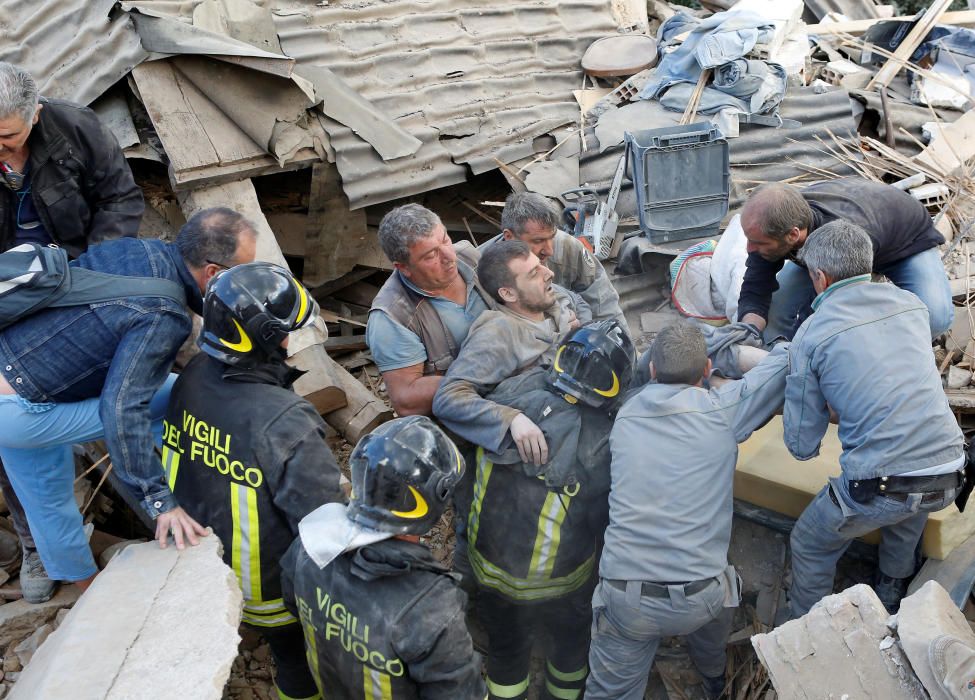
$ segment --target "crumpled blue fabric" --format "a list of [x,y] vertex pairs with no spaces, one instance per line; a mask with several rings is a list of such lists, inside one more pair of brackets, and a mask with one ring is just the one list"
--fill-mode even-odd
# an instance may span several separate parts
[[[703,89],[699,103],[698,113],[708,115],[730,107],[741,113],[763,114],[774,111],[784,98],[787,85],[787,73],[780,64],[757,60],[736,59],[717,67],[714,73],[713,82]],[[665,108],[675,111],[684,111],[696,86],[689,83],[678,83],[659,95],[658,99]]]
[[[640,99],[653,99],[666,88],[677,83],[696,83],[703,69],[716,67],[744,56],[757,44],[769,41],[774,33],[774,25],[757,13],[743,11],[718,13],[702,20],[680,13],[675,14],[661,25],[657,38],[662,56],[650,80],[639,93]],[[667,53],[662,50],[674,43],[674,38],[690,29],[691,33],[674,51]]]

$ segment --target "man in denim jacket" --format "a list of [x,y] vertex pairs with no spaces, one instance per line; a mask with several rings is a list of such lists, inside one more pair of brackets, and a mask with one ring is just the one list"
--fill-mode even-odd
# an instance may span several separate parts
[[791,615],[802,616],[818,601],[832,592],[836,563],[853,539],[879,528],[881,536],[875,591],[890,611],[896,608],[915,569],[915,552],[929,514],[952,504],[962,483],[963,435],[950,410],[932,357],[927,306],[915,295],[892,284],[870,282],[874,252],[867,232],[849,222],[840,219],[820,227],[807,240],[800,253],[818,295],[813,302],[814,313],[799,327],[791,346],[784,412],[785,444],[799,461],[815,457],[833,412],[838,420],[842,472],[817,495],[798,520],[791,534],[792,562]]
[[[104,436],[118,477],[137,495],[145,512],[156,521],[156,537],[164,548],[170,531],[180,549],[186,537],[193,545],[205,530],[176,505],[153,447],[153,419],[162,420],[168,398],[169,373],[177,352],[193,327],[188,310],[173,299],[160,297],[129,297],[82,306],[44,309],[0,331],[0,457],[23,504],[44,566],[52,580],[73,581],[85,590],[97,572],[73,495],[74,466],[71,445]],[[202,312],[202,294],[209,280],[222,269],[254,260],[256,235],[253,225],[233,210],[218,208],[199,212],[181,229],[174,243],[125,238],[92,246],[71,265],[107,273],[169,279],[184,286],[188,307],[198,313]]]

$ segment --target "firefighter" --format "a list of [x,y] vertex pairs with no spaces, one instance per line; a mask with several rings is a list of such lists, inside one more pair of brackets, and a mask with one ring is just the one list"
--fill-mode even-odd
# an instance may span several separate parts
[[280,590],[280,558],[298,532],[298,521],[324,502],[342,501],[339,469],[325,440],[326,426],[312,405],[292,390],[292,383],[300,373],[284,363],[288,335],[318,317],[318,305],[286,269],[269,263],[257,262],[222,271],[209,286],[204,300],[203,329],[198,342],[203,352],[192,359],[174,386],[164,428],[162,459],[168,482],[178,502],[193,518],[212,527],[224,544],[224,560],[233,570],[244,594],[243,622],[261,633],[268,642],[277,667],[276,685],[281,699],[318,698],[319,692],[303,658],[303,636],[299,624],[285,607]]
[[300,534],[282,560],[282,584],[285,602],[304,628],[307,658],[324,696],[331,700],[481,700],[486,696],[480,661],[465,625],[465,597],[447,568],[438,563],[418,538],[437,525],[465,468],[459,450],[428,416],[409,416],[388,422],[360,440],[350,457],[353,493],[349,506],[331,503],[318,508],[301,522]]
[[449,429],[478,445],[473,503],[468,522],[470,563],[478,586],[477,613],[488,634],[487,680],[490,698],[525,698],[529,687],[532,646],[538,637],[546,660],[543,698],[580,699],[586,678],[592,595],[598,546],[607,517],[609,453],[607,440],[614,403],[625,391],[632,372],[633,346],[615,319],[578,329],[561,344],[558,339],[568,331],[549,272],[521,241],[499,242],[483,254],[477,270],[482,284],[502,306],[479,316],[435,397],[434,413]]

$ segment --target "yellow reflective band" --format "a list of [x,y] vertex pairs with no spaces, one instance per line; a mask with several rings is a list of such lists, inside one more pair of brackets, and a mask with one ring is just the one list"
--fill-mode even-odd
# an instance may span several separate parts
[[572,689],[564,689],[553,685],[550,680],[546,679],[546,689],[551,696],[560,700],[576,700],[581,697],[582,688]]
[[493,463],[485,457],[485,452],[482,447],[478,447],[476,453],[476,469],[477,469],[472,506],[469,513],[468,522],[469,531],[468,538],[468,546],[472,549],[477,540],[480,515],[487,487],[493,468]]
[[161,457],[164,470],[168,485],[171,491],[175,488],[176,479],[179,466],[180,457],[180,453],[172,449],[165,445],[162,446]]
[[299,298],[299,309],[295,324],[295,328],[299,327],[303,324],[305,315],[308,310],[308,304],[307,293],[301,284],[292,276],[292,281],[297,290]]
[[422,495],[413,487],[408,484],[408,488],[415,500],[416,505],[414,509],[410,511],[389,511],[394,515],[404,518],[411,519],[418,519],[424,517],[429,511],[428,505]]
[[261,627],[280,627],[296,623],[296,619],[290,613],[286,612],[274,615],[264,616],[257,616],[250,614],[245,611],[241,617],[242,621],[254,626]]
[[577,671],[568,673],[560,671],[553,666],[551,662],[547,662],[547,673],[557,680],[566,683],[570,683],[582,681],[586,676],[588,672],[588,666],[585,665]]
[[564,371],[560,365],[560,358],[565,348],[564,344],[558,348],[556,355],[554,359],[554,368],[556,372],[561,373]]
[[270,601],[248,600],[244,601],[243,609],[250,612],[259,613],[278,612],[287,609],[282,598],[268,600]]
[[568,506],[563,506],[562,500],[558,494],[551,492],[547,495],[538,518],[536,535],[533,552],[529,568],[529,577],[543,578],[549,578],[552,572],[560,543],[561,529]]
[[614,397],[619,393],[620,387],[619,379],[614,370],[613,375],[613,382],[612,386],[609,390],[605,391],[595,388],[592,389],[598,394],[605,397]]
[[364,696],[366,700],[392,700],[391,679],[389,675],[371,668],[367,666],[363,666],[364,677],[363,686]]
[[564,400],[571,404],[576,404],[579,400],[571,394],[565,393],[563,396]]
[[512,685],[502,685],[495,682],[488,678],[487,683],[489,694],[501,698],[517,698],[526,693],[530,682],[530,676],[525,678],[522,682]]
[[461,454],[459,450],[456,446],[451,443],[454,448],[457,465],[457,472],[462,473],[464,465],[463,460]]
[[232,567],[238,579],[245,600],[261,601],[260,532],[257,504],[257,490],[243,484],[232,484],[231,489],[231,507],[233,524],[232,545]]
[[480,585],[497,591],[514,600],[529,602],[550,599],[567,594],[576,590],[587,582],[594,568],[595,560],[591,557],[585,561],[575,570],[565,576],[540,580],[536,578],[526,579],[514,576],[487,560],[476,548],[470,548],[469,559],[476,579]]
[[235,319],[231,319],[239,333],[240,341],[232,343],[222,338],[219,339],[220,343],[228,348],[242,353],[246,353],[251,351],[253,347],[251,340],[240,325]]
[[315,636],[315,629],[311,623],[305,620],[301,620],[301,624],[305,641],[306,655],[306,659],[309,669],[312,673],[316,686],[319,690],[319,694],[324,697],[319,671],[317,648]]

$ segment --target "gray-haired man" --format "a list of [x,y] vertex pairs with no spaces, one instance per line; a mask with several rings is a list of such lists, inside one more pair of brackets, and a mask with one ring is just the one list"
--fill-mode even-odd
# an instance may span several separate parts
[[367,323],[367,342],[386,383],[392,405],[400,416],[415,414],[430,415],[433,398],[447,369],[456,357],[472,323],[484,311],[494,305],[477,282],[475,270],[480,254],[469,244],[453,244],[438,216],[421,205],[407,204],[390,211],[379,224],[380,245],[395,269],[374,300]]
[[826,485],[798,519],[791,536],[792,562],[791,615],[803,616],[813,604],[832,592],[836,563],[853,539],[880,528],[879,568],[874,588],[888,609],[895,610],[915,569],[915,552],[929,513],[951,505],[963,480],[963,436],[949,408],[931,353],[928,309],[918,297],[891,284],[872,283],[873,247],[865,230],[840,219],[817,229],[806,241],[800,255],[818,295],[813,302],[814,313],[799,327],[791,347],[784,413],[785,442],[791,454],[802,461],[817,456],[832,410],[838,418],[842,474]]
[[[118,143],[91,110],[83,106],[40,96],[34,79],[27,71],[5,62],[0,62],[0,253],[22,243],[58,244],[74,258],[84,252],[90,243],[137,234],[144,207],[141,189],[136,185]],[[55,590],[39,559],[25,513],[0,464],[0,484],[24,550],[19,583],[28,602],[44,602]]]
[[717,698],[724,688],[725,648],[739,594],[737,577],[727,558],[733,514],[732,489],[738,446],[781,407],[788,361],[787,347],[778,346],[740,380],[707,389],[702,386],[711,368],[702,331],[687,322],[663,328],[650,350],[651,372],[657,382],[648,384],[622,406],[610,435],[611,461],[610,519],[599,568],[601,581],[593,596],[593,634],[589,658],[590,674],[586,688],[586,700],[642,700],[658,644],[663,636],[686,635],[694,665],[704,678],[707,697]]
[[619,302],[619,296],[602,266],[578,239],[559,229],[560,211],[550,200],[539,194],[527,192],[512,194],[507,198],[501,220],[502,233],[480,246],[481,253],[501,240],[517,239],[527,244],[531,250],[554,274],[554,283],[580,295],[589,307],[595,320],[615,318],[627,332],[627,323]]

